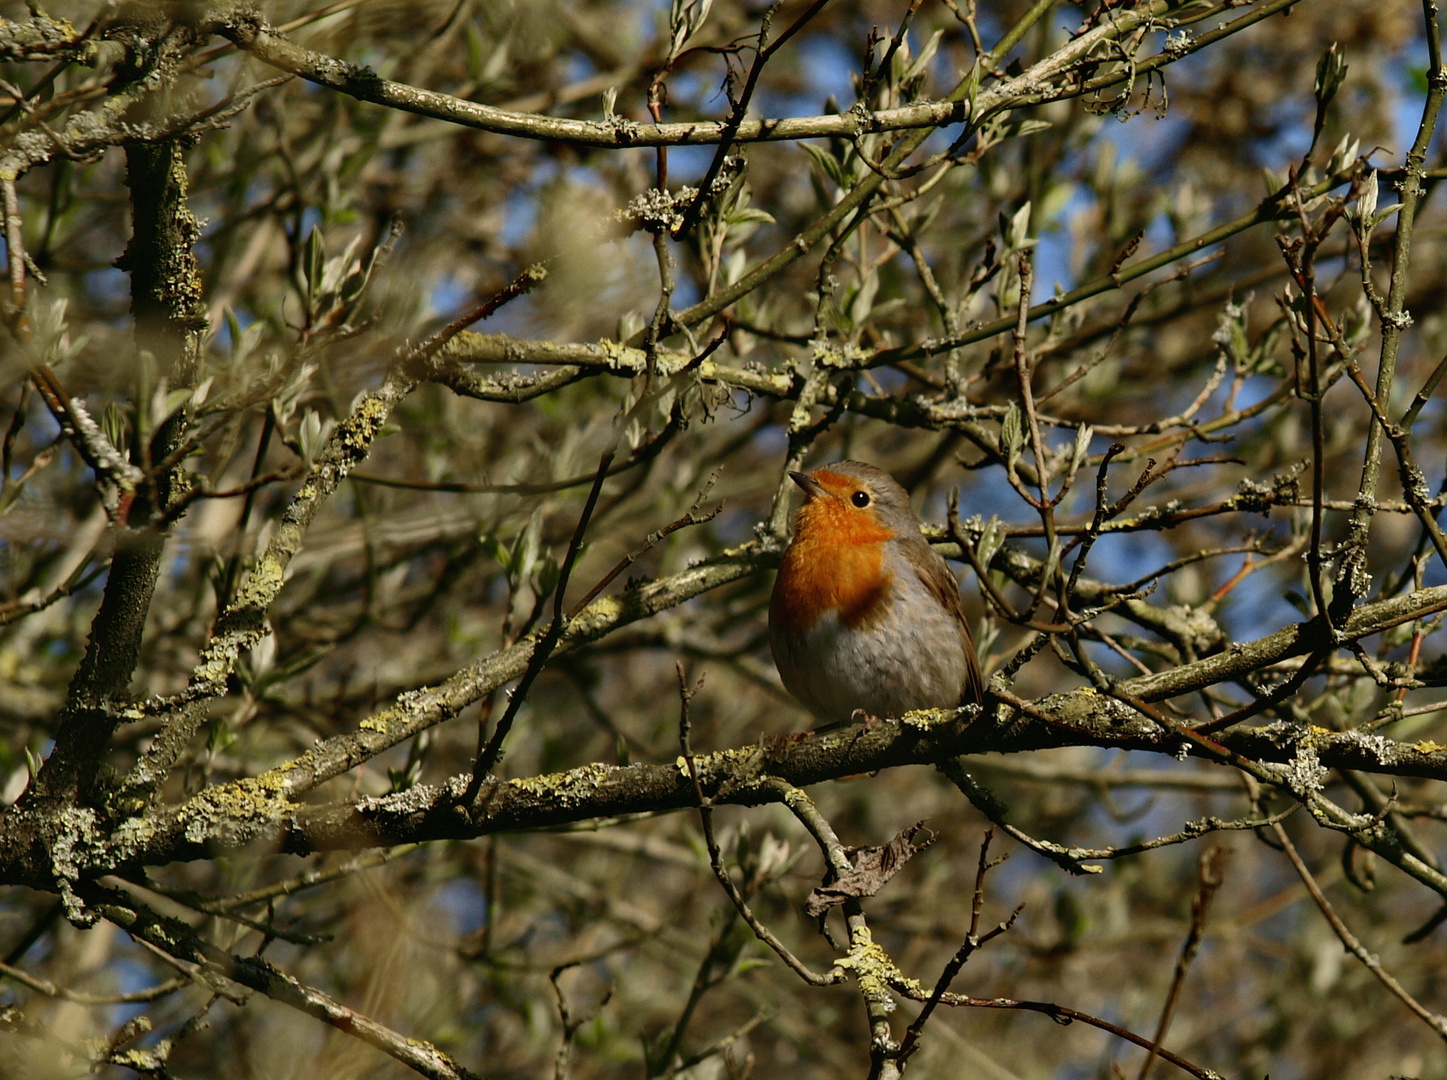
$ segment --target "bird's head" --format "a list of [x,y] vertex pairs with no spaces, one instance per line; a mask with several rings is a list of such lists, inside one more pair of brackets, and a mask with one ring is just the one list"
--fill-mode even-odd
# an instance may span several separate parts
[[795,539],[832,542],[841,544],[880,543],[898,537],[918,535],[919,527],[905,491],[888,473],[866,463],[846,460],[822,467],[810,473],[793,472],[789,474],[805,493],[805,500],[795,519]]

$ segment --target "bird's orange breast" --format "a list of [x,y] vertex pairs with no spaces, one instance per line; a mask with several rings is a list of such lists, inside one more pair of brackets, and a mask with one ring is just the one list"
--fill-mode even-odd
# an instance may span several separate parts
[[835,611],[842,625],[854,630],[872,624],[883,616],[893,577],[884,567],[884,544],[895,535],[872,515],[832,498],[811,499],[799,510],[793,540],[783,556],[771,599],[770,622],[784,632],[801,633],[810,629],[826,612]]

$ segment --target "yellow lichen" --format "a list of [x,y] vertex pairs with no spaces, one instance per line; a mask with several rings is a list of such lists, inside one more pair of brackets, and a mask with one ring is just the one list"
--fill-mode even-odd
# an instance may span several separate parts
[[574,632],[591,629],[618,619],[622,613],[622,604],[616,596],[601,597],[593,602],[570,622],[569,629]]
[[186,825],[185,834],[191,842],[201,842],[212,838],[212,828],[246,829],[275,821],[295,806],[286,796],[286,773],[291,766],[281,766],[253,778],[246,778],[206,790],[181,807],[177,815],[178,820]]
[[846,956],[836,961],[836,966],[853,972],[863,994],[868,999],[893,1004],[888,994],[891,982],[903,984],[912,992],[925,992],[917,981],[905,978],[882,947],[873,941],[872,935],[867,926],[857,925],[852,929],[850,949]]
[[248,598],[259,593],[273,592],[279,589],[285,578],[285,569],[280,560],[268,552],[256,565],[248,579],[245,588]]
[[906,714],[900,718],[903,725],[920,730],[930,730],[934,725],[952,722],[958,714],[956,709],[927,709],[914,711]]
[[784,794],[784,804],[794,810],[814,806],[807,792],[800,788],[790,787]]
[[594,763],[570,771],[523,778],[513,778],[508,781],[509,786],[532,795],[550,797],[565,805],[587,798],[614,771],[613,767]]
[[621,343],[605,338],[599,341],[598,346],[605,360],[612,366],[624,368],[631,368],[639,366],[642,360],[642,353],[638,350],[632,349]]
[[286,762],[262,773],[251,779],[242,779],[239,783],[253,785],[259,790],[271,793],[280,793],[285,791],[289,784],[288,773],[294,771],[297,762]]

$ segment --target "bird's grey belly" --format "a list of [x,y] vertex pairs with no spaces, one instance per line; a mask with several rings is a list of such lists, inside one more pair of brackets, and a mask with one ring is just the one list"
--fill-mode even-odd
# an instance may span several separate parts
[[951,614],[936,603],[915,605],[911,619],[898,618],[898,602],[893,613],[870,628],[846,629],[833,611],[820,618],[811,629],[799,634],[771,633],[771,645],[784,684],[814,715],[825,720],[848,720],[858,708],[875,717],[896,717],[914,709],[955,706],[960,701],[968,670],[959,626]]

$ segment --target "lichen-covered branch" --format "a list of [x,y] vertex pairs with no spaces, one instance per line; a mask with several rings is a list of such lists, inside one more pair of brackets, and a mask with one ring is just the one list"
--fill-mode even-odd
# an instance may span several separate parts
[[[509,111],[383,78],[370,68],[302,48],[255,19],[238,18],[217,30],[262,62],[374,104],[503,135],[611,149],[806,139],[937,128],[981,118],[1015,107],[1105,89],[1127,79],[1125,72],[1081,81],[1080,86],[1045,89],[1051,81],[1060,77],[1109,40],[1128,35],[1142,24],[1186,25],[1227,9],[1193,9],[1178,21],[1169,19],[1176,4],[1160,0],[1122,12],[1112,21],[1056,52],[1047,62],[1018,77],[984,90],[970,84],[972,101],[959,92],[943,100],[884,110],[852,109],[837,115],[792,118],[643,124],[616,117],[596,122]],[[1199,43],[1160,54],[1139,71],[1156,69],[1300,1],[1278,0]]]
[[[131,464],[145,475],[123,519],[99,611],[93,621],[87,650],[72,680],[54,751],[40,775],[34,794],[40,798],[71,796],[90,785],[119,719],[109,702],[124,697],[136,667],[165,539],[152,520],[164,516],[178,498],[182,480],[177,465],[155,472],[149,466],[169,457],[184,436],[189,418],[184,406],[165,419],[149,438],[139,430],[131,450]],[[192,385],[205,329],[200,273],[194,249],[201,229],[187,206],[188,182],[183,148],[176,140],[157,144],[138,142],[127,147],[128,183],[132,197],[134,233],[122,264],[131,274],[135,346],[157,358],[173,389]]]
[[398,364],[376,390],[365,393],[349,415],[337,427],[282,514],[264,552],[242,582],[231,605],[221,614],[180,701],[169,710],[164,726],[126,780],[125,788],[133,796],[151,792],[185,751],[203,719],[202,705],[208,700],[225,692],[225,680],[244,652],[266,635],[266,614],[286,580],[286,568],[300,549],[310,523],[350,471],[365,458],[391,411],[417,384],[407,365]]
[[298,980],[260,957],[238,957],[202,939],[186,924],[159,915],[117,891],[95,890],[91,898],[98,911],[108,920],[170,956],[199,966],[212,980],[227,980],[258,992],[370,1044],[430,1080],[473,1080],[474,1075],[437,1047],[425,1041],[403,1035]]

